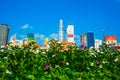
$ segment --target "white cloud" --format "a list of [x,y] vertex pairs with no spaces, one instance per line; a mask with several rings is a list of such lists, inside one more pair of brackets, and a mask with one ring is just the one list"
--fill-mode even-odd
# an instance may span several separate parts
[[21,28],[24,29],[32,28],[33,27],[28,24],[23,25]]

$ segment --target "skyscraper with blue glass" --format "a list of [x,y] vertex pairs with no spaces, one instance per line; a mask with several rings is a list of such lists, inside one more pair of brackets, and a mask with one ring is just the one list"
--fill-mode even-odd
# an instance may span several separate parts
[[87,41],[87,48],[94,47],[94,33],[92,32],[88,32],[86,33]]

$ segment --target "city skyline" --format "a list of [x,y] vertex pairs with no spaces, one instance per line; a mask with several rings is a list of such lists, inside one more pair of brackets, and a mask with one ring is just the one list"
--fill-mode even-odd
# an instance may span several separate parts
[[117,39],[119,43],[120,41],[120,35],[119,31],[120,23],[120,1],[118,0],[62,0],[58,1],[52,0],[46,0],[42,1],[36,0],[29,0],[31,1],[23,0],[19,1],[15,0],[1,0],[0,3],[1,3],[0,8],[1,11],[0,16],[0,24],[8,24],[10,28],[9,34],[9,38],[16,33],[17,33],[17,38],[20,39],[24,37],[29,33],[33,33],[35,34],[35,38],[40,39],[42,39],[37,41],[43,41],[46,37],[50,38],[51,37],[58,37],[59,29],[59,21],[61,18],[64,22],[64,27],[67,28],[67,25],[71,24],[74,25],[75,40],[79,39],[82,32],[87,32],[91,31],[94,32],[95,36],[95,39],[99,39],[103,40],[103,36],[106,35],[113,35],[117,36]]

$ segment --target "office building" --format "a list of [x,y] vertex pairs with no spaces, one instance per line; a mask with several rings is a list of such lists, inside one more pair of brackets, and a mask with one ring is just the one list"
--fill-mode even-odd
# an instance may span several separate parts
[[96,39],[95,40],[95,49],[99,49],[99,48],[102,44],[102,40]]
[[74,44],[74,25],[68,25],[67,32],[67,36],[68,42],[73,42]]
[[94,33],[92,32],[87,32],[86,36],[87,34],[87,48],[94,47]]
[[87,47],[87,38],[86,33],[82,33],[80,37],[80,45],[86,47]]
[[0,46],[5,45],[7,44],[8,36],[8,34],[9,30],[8,25],[4,24],[0,24]]
[[64,28],[63,24],[63,20],[60,20],[59,33],[59,41],[61,42],[66,41],[66,30]]

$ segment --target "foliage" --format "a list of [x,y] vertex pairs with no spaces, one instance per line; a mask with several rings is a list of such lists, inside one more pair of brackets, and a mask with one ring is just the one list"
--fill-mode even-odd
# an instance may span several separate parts
[[22,79],[29,80],[41,80],[52,79],[61,80],[76,79],[80,80],[84,79],[97,80],[95,79],[101,80],[102,79],[106,80],[110,79],[112,80],[116,79],[120,79],[120,56],[120,52],[104,44],[101,46],[99,50],[93,49],[88,50],[88,49],[83,50],[79,49],[78,49],[76,45],[72,46],[73,45],[68,45],[68,50],[62,50],[62,45],[59,44],[58,41],[54,40],[51,40],[50,43],[50,49],[39,49],[32,46],[25,47],[21,47],[15,46],[16,47],[9,46],[1,47],[0,50],[0,76],[1,80],[15,80],[24,80]]

